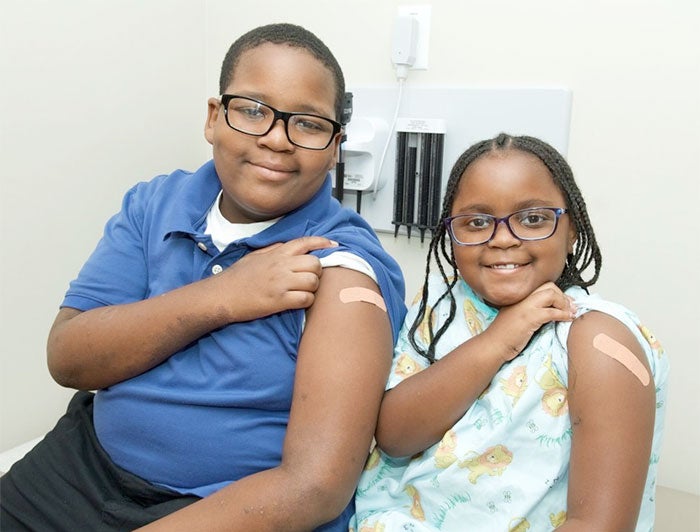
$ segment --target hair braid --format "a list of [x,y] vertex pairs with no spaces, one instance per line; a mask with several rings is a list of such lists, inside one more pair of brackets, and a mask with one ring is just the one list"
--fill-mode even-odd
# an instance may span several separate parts
[[[461,155],[455,163],[451,171],[446,187],[440,219],[433,231],[426,263],[426,270],[423,289],[417,315],[409,330],[409,340],[414,349],[428,359],[431,364],[435,361],[435,346],[456,315],[456,303],[452,289],[458,281],[458,272],[452,249],[452,243],[443,222],[445,218],[449,217],[462,174],[470,164],[484,154],[491,150],[490,145],[491,141],[483,141],[472,146]],[[431,263],[433,259],[447,288],[437,299],[432,308],[428,307],[429,295],[428,280],[430,275]],[[448,318],[438,330],[434,332],[432,320],[433,310],[446,297],[449,301],[450,309]],[[424,348],[416,337],[416,333],[423,320],[427,320],[428,342],[428,349]],[[451,275],[447,274],[443,260],[451,267]]]

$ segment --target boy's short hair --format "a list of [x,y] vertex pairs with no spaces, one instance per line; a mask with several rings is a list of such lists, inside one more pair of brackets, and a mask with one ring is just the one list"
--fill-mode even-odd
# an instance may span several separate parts
[[222,63],[219,85],[220,94],[223,94],[233,78],[234,71],[241,56],[245,52],[266,43],[281,44],[301,48],[307,51],[322,63],[331,73],[335,82],[335,119],[339,120],[342,115],[345,86],[342,70],[335,57],[326,45],[313,33],[300,26],[287,23],[275,23],[254,28],[241,36],[231,45]]

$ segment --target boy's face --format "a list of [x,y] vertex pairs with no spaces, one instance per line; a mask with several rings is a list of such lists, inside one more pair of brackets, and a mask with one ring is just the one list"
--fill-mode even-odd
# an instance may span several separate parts
[[[567,213],[560,217],[555,233],[547,239],[535,241],[521,241],[512,235],[505,224],[500,224],[492,240],[481,245],[467,246],[453,245],[455,261],[462,276],[472,289],[494,307],[512,305],[522,300],[545,282],[556,282],[564,268],[567,254],[571,252],[576,238],[576,230]],[[469,165],[463,174],[455,196],[451,215],[479,213],[502,217],[522,209],[536,207],[566,207],[565,198],[556,185],[547,167],[536,156],[517,150],[511,150],[483,156]]]
[[[336,136],[326,149],[317,151],[297,147],[288,140],[283,122],[279,119],[270,132],[262,137],[251,136],[232,129],[227,125],[219,99],[211,98],[208,103],[208,116],[205,128],[205,138],[212,144],[214,163],[222,184],[223,192],[221,207],[222,214],[232,223],[248,223],[272,219],[283,215],[306,203],[320,188],[327,173],[335,165],[340,135]],[[226,93],[253,98],[282,111],[293,112],[305,112],[335,119],[335,87],[333,75],[323,64],[304,49],[267,43],[245,52],[241,55]]]

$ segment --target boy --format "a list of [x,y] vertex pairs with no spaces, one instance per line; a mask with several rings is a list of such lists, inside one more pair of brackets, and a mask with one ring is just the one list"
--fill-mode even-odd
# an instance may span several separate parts
[[121,212],[111,219],[97,248],[69,289],[48,338],[49,369],[59,384],[96,393],[78,392],[57,427],[2,479],[2,528],[66,530],[222,530],[346,530],[355,486],[369,449],[391,357],[391,346],[405,313],[403,283],[399,267],[382,249],[367,223],[332,199],[328,170],[334,165],[342,131],[339,121],[345,82],[335,58],[317,37],[297,25],[275,24],[250,30],[232,45],[221,68],[220,98],[210,98],[204,136],[213,145],[213,159],[192,174],[180,171],[137,185],[125,197]]

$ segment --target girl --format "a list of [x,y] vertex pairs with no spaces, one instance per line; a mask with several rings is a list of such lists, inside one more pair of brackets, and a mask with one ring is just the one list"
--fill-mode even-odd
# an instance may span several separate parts
[[[477,143],[462,154],[451,172],[443,207],[443,224],[435,230],[428,255],[424,290],[408,314],[397,345],[390,379],[380,412],[375,448],[366,466],[356,496],[355,530],[543,531],[548,530],[649,530],[653,528],[655,476],[662,430],[668,361],[657,341],[631,311],[587,292],[600,273],[601,257],[583,199],[567,163],[557,151],[540,139],[504,135]],[[583,272],[591,265],[594,273],[586,280]],[[430,274],[434,263],[440,275]]]

